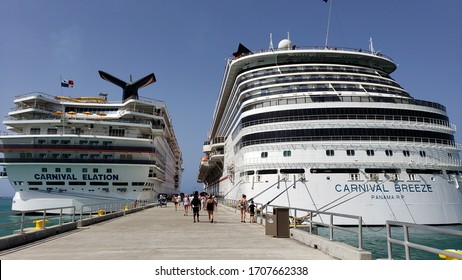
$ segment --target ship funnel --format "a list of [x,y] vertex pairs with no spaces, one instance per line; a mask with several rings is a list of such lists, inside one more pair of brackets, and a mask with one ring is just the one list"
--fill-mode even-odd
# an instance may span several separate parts
[[117,78],[105,72],[100,70],[101,71],[98,71],[101,77],[101,78],[114,84],[122,88],[123,90],[123,101],[124,101],[130,98],[138,99],[138,89],[139,89],[157,81],[154,74],[152,73],[141,79],[133,83],[130,75],[130,82],[128,83]]

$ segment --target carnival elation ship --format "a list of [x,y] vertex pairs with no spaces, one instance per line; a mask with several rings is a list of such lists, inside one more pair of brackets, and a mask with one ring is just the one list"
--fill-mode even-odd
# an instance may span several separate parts
[[17,96],[14,101],[15,105],[3,122],[13,134],[4,134],[0,137],[5,173],[16,192],[13,199],[12,210],[25,211],[47,208],[75,206],[77,212],[85,205],[117,201],[123,201],[136,204],[137,201],[156,200],[159,193],[171,194],[179,191],[182,171],[182,156],[165,103],[161,101],[138,96],[138,89],[155,82],[155,75],[151,74],[135,82],[125,82],[103,71],[99,71],[100,77],[124,89],[122,101],[108,101],[108,94],[100,94],[94,97],[78,97],[54,96],[39,92],[35,92]]
[[[383,225],[388,220],[437,225],[462,223],[462,168],[459,154],[461,146],[454,141],[455,127],[449,120],[444,105],[435,102],[415,99],[390,76],[397,66],[392,59],[370,48],[366,50],[328,47],[301,47],[293,45],[289,39],[284,39],[274,48],[253,53],[242,44],[232,58],[228,59],[208,138],[203,147],[204,156],[199,166],[198,181],[204,184],[205,191],[230,199],[238,199],[244,194],[258,203],[361,216],[365,225]],[[351,220],[338,219],[338,224],[349,224]]]

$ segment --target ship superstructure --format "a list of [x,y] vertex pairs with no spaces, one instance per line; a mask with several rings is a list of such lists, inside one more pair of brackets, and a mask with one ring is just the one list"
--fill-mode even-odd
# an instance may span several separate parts
[[415,99],[390,76],[397,66],[391,58],[372,50],[325,47],[301,47],[293,45],[289,39],[285,39],[275,48],[254,53],[242,45],[227,63],[208,138],[203,147],[204,156],[199,167],[198,181],[204,183],[205,191],[230,199],[238,199],[243,194],[259,203],[335,212],[362,216],[364,223],[371,225],[385,224],[385,220],[396,220],[427,224],[462,224],[462,168],[459,154],[460,146],[454,139],[456,128],[449,120],[444,106],[435,102]]
[[109,101],[106,93],[95,97],[81,97],[55,96],[39,92],[35,92],[18,96],[14,100],[16,107],[9,112],[8,116],[3,122],[13,134],[2,135],[0,148],[4,155],[3,164],[10,183],[16,191],[12,206],[13,210],[30,210],[57,207],[76,206],[77,211],[84,205],[115,201],[126,201],[131,204],[137,201],[157,199],[159,193],[171,194],[179,191],[182,171],[182,156],[165,103],[161,101],[138,96],[138,89],[155,81],[154,73],[134,83],[126,83],[100,70],[101,77],[123,88],[124,94],[122,101]]

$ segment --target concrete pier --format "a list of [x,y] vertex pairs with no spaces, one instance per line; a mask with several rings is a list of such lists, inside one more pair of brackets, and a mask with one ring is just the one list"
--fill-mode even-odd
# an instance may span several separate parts
[[83,227],[42,240],[18,247],[0,252],[0,259],[5,260],[15,259],[28,260],[199,260],[248,260],[252,259],[271,260],[332,260],[337,258],[313,248],[291,238],[276,238],[265,234],[265,227],[256,223],[241,223],[238,211],[220,205],[215,213],[214,223],[210,223],[204,210],[200,212],[200,222],[193,223],[192,212],[188,216],[184,216],[183,206],[179,206],[177,212],[171,203],[166,207],[154,207],[89,226]]

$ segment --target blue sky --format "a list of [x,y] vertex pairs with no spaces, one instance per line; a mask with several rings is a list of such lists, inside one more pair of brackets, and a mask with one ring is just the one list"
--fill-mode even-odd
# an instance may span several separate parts
[[[134,81],[154,71],[157,78],[156,83],[140,90],[140,95],[165,101],[171,115],[184,160],[183,191],[202,189],[196,179],[203,143],[206,139],[221,83],[226,60],[237,48],[240,42],[254,51],[268,48],[270,32],[275,46],[290,33],[291,42],[299,46],[323,46],[325,41],[329,4],[321,0],[246,0],[223,1],[213,0],[126,1],[120,0],[79,0],[21,1],[0,0],[0,92],[2,96],[0,107],[0,117],[6,116],[13,105],[14,96],[34,91],[40,91],[54,95],[91,96],[106,92],[111,100],[120,100],[121,90],[100,78],[97,71],[103,70],[127,81],[132,74]],[[369,36],[373,38],[375,49],[391,57],[399,66],[392,76],[415,98],[439,102],[446,106],[451,121],[462,130],[462,89],[462,1],[456,0],[424,1],[412,0],[335,0],[332,7],[329,41],[330,46],[368,49]],[[74,89],[61,90],[59,76],[75,81]],[[0,195],[11,194],[12,190],[7,181],[0,181]],[[457,142],[462,143],[462,131],[456,134]],[[0,130],[6,131],[2,124]]]

